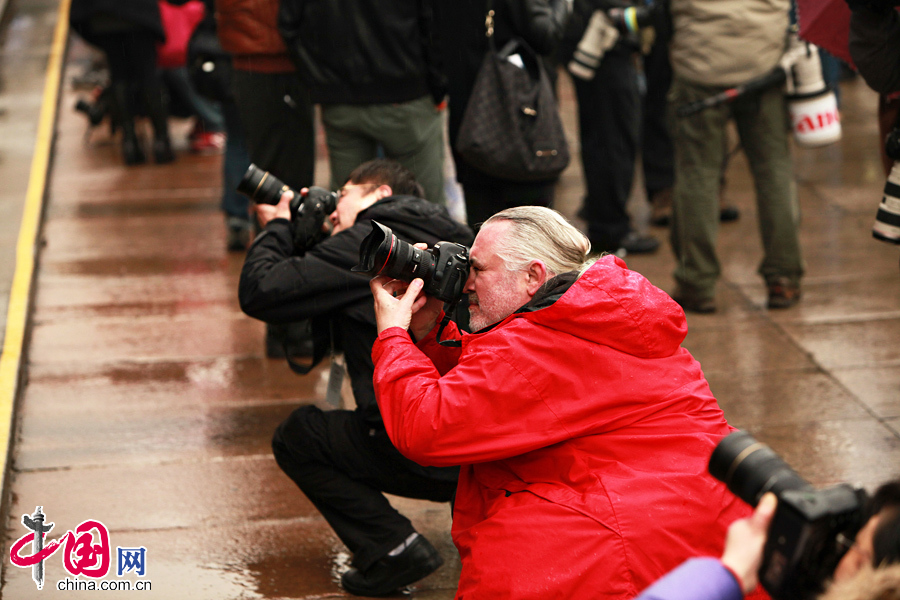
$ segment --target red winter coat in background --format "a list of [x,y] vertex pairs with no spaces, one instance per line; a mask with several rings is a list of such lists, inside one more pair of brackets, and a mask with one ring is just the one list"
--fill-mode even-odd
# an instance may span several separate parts
[[727,525],[751,511],[707,472],[708,459],[719,440],[731,431],[696,361],[681,345],[687,330],[683,311],[672,299],[614,256],[601,258],[549,307],[513,314],[489,330],[461,336],[462,348],[450,349],[436,345],[433,334],[415,346],[406,332],[396,327],[382,332],[373,349],[377,398],[390,439],[404,455],[424,465],[462,465],[451,532],[463,561],[457,599],[629,599],[690,556],[721,554]]

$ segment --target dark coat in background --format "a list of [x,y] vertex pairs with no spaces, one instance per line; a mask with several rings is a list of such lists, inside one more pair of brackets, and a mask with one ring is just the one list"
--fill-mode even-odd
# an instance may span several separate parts
[[375,104],[408,102],[429,94],[439,103],[446,91],[434,29],[433,4],[441,4],[432,0],[407,0],[400,2],[385,2],[381,0],[282,0],[278,18],[279,28],[304,83],[309,86],[313,102],[327,104]]
[[857,69],[870,87],[881,94],[888,94],[900,90],[900,15],[892,8],[879,12],[862,5],[851,13],[849,46],[850,52]]
[[130,28],[146,29],[152,32],[160,41],[164,41],[165,37],[159,8],[157,0],[73,0],[71,5],[70,22],[74,30],[86,40],[93,43],[92,39],[99,22],[100,27],[119,27],[123,30]]

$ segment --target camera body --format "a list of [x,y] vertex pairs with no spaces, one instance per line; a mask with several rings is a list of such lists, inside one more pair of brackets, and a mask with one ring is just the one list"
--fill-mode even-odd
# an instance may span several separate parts
[[841,484],[822,490],[816,490],[793,470],[770,448],[743,431],[736,431],[722,440],[711,456],[709,470],[712,475],[726,484],[729,490],[753,507],[766,492],[773,492],[778,498],[778,507],[770,525],[759,575],[760,583],[775,600],[810,600],[822,592],[838,563],[848,549],[846,541],[853,539],[865,521],[866,492],[847,484]]
[[579,42],[567,67],[572,75],[586,81],[592,80],[603,57],[619,40],[621,36],[637,33],[643,28],[656,23],[661,4],[657,1],[641,5],[611,8],[607,10],[594,10],[589,19],[584,34]]
[[310,187],[305,195],[297,192],[269,172],[259,168],[251,163],[237,187],[237,191],[258,203],[277,205],[284,192],[290,191],[294,194],[289,204],[291,219],[291,225],[295,249],[305,250],[330,234],[324,227],[327,217],[337,208],[337,194],[319,187]]
[[421,250],[398,238],[391,229],[373,220],[372,230],[363,241],[360,247],[360,263],[350,270],[374,276],[383,275],[409,282],[416,278],[421,278],[424,282],[423,292],[452,305],[460,301],[469,272],[468,247],[459,244],[444,241],[436,243],[431,249]]

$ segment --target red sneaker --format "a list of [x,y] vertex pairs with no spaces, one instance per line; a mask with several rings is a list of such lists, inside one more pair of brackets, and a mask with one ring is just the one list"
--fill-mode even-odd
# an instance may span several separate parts
[[194,131],[189,137],[191,151],[198,153],[218,153],[223,151],[225,147],[226,137],[225,133],[221,132],[198,132]]

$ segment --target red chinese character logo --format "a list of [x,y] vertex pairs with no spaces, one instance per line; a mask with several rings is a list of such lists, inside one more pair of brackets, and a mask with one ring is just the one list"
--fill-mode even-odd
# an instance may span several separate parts
[[[77,527],[74,535],[68,531],[64,554],[64,565],[67,571],[74,576],[79,574],[93,578],[103,578],[108,572],[111,560],[108,529],[101,523],[93,520],[86,520]],[[93,544],[94,538],[92,532],[96,528],[99,538],[99,544]]]

